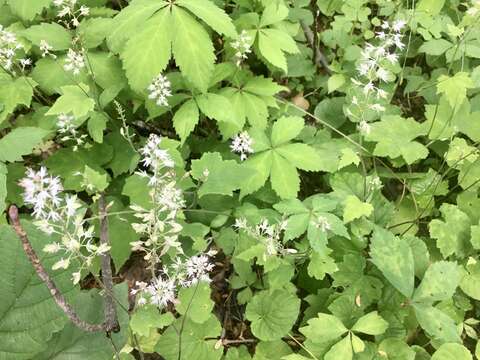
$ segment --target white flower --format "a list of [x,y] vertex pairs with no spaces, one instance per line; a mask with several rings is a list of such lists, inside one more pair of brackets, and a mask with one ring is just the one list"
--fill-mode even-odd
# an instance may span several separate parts
[[63,66],[66,71],[72,71],[74,75],[78,75],[80,72],[85,66],[85,64],[83,54],[83,48],[80,52],[76,52],[72,49],[69,49],[67,55],[64,66]]
[[376,72],[376,76],[381,80],[385,82],[388,82],[390,78],[390,75],[388,71],[381,67],[379,67]]
[[248,155],[253,153],[254,151],[252,147],[253,143],[253,139],[250,136],[245,130],[234,137],[230,146],[232,152],[240,154],[240,158],[243,162],[248,156]]
[[55,58],[57,57],[53,54],[51,54],[51,52],[53,49],[53,47],[49,45],[47,41],[43,40],[41,40],[39,46],[40,50],[42,53],[42,57],[46,57],[48,55],[53,56],[51,57]]
[[44,246],[43,251],[47,253],[56,253],[61,250],[61,248],[60,244],[53,242],[55,243],[48,244]]
[[359,130],[361,134],[366,135],[370,134],[371,130],[371,126],[365,121],[363,120],[359,123],[358,127],[358,131]]
[[315,226],[321,230],[322,232],[326,232],[330,230],[331,230],[331,225],[326,217],[322,216],[320,216],[316,219],[315,224]]
[[57,262],[52,266],[52,270],[65,269],[66,269],[69,267],[70,263],[70,259],[63,259],[63,258]]
[[168,97],[172,97],[171,88],[171,84],[167,77],[160,74],[154,78],[152,82],[148,87],[149,94],[148,98],[156,101],[156,104],[160,106],[168,106]]
[[405,26],[407,24],[406,21],[402,20],[395,20],[392,26],[393,31],[398,32],[396,33],[401,32],[401,31]]
[[84,5],[82,5],[79,10],[80,14],[80,15],[84,16],[88,16],[89,14],[90,9]]
[[239,36],[238,39],[231,43],[232,48],[236,51],[235,54],[235,62],[237,66],[241,66],[240,65],[244,60],[248,58],[248,54],[251,53],[251,41],[252,39],[245,30],[242,30],[242,31]]

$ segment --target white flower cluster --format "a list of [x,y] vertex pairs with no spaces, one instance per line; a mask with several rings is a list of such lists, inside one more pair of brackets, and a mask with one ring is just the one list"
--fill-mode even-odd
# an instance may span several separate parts
[[260,223],[253,227],[248,225],[245,218],[235,219],[235,223],[233,226],[237,229],[245,232],[250,236],[255,238],[265,246],[264,260],[265,259],[270,256],[293,254],[297,252],[295,249],[285,248],[281,240],[281,233],[287,228],[287,221],[282,221],[276,224],[270,224],[267,219],[263,219]]
[[213,250],[206,252],[183,260],[179,257],[175,258],[172,264],[169,268],[164,267],[159,275],[155,276],[152,281],[148,284],[144,282],[136,282],[136,288],[131,290],[132,295],[138,295],[137,301],[138,305],[142,306],[148,303],[152,304],[160,308],[164,308],[169,304],[177,304],[176,296],[177,290],[182,287],[190,287],[200,282],[210,283],[209,273],[214,269],[214,263],[210,260],[217,252]]
[[18,183],[24,190],[23,196],[26,205],[33,205],[33,214],[36,220],[35,224],[39,229],[48,234],[58,234],[61,238],[60,242],[54,242],[46,245],[43,250],[48,253],[63,253],[63,257],[52,266],[52,270],[61,269],[67,269],[73,260],[78,260],[80,268],[72,274],[74,284],[79,283],[82,270],[91,266],[95,257],[109,250],[108,246],[96,245],[94,241],[94,228],[84,220],[84,211],[80,202],[76,196],[67,195],[63,196],[63,187],[58,177],[49,176],[45,167],[41,167],[39,171],[27,169],[26,176]]
[[168,101],[168,97],[172,97],[171,88],[171,84],[167,77],[161,74],[160,74],[154,78],[152,82],[148,87],[149,94],[148,98],[156,101],[157,106],[167,106],[169,105]]
[[378,45],[367,43],[362,52],[359,64],[357,66],[357,71],[358,77],[353,79],[355,95],[351,97],[352,109],[347,108],[347,115],[359,122],[359,131],[364,134],[368,134],[370,130],[368,123],[364,116],[366,111],[372,111],[378,113],[383,112],[386,108],[382,104],[389,96],[388,92],[381,88],[381,83],[388,83],[395,80],[395,75],[388,69],[399,63],[398,58],[397,50],[403,50],[405,46],[402,41],[403,37],[401,32],[407,23],[402,20],[397,20],[391,24],[386,21],[380,26],[380,30],[376,32],[376,39],[378,39]]
[[248,156],[248,155],[253,153],[254,151],[252,147],[253,143],[253,139],[250,136],[245,130],[234,137],[230,146],[232,152],[240,154],[240,158],[243,162]]
[[235,62],[237,66],[240,66],[242,62],[248,58],[248,54],[251,53],[251,41],[252,39],[245,30],[242,30],[242,31],[239,36],[238,39],[231,43],[232,48],[235,50]]
[[[15,58],[19,55],[18,53],[23,49],[23,45],[19,42],[16,36],[13,32],[8,31],[0,24],[0,66],[6,70],[14,73]],[[23,71],[26,66],[31,65],[31,60],[27,58],[22,58],[17,61]]]
[[178,238],[178,234],[182,230],[182,226],[177,222],[177,215],[185,205],[181,190],[177,188],[176,181],[176,176],[173,169],[174,163],[172,159],[166,150],[160,148],[161,140],[159,136],[152,134],[141,151],[142,157],[142,162],[151,172],[143,171],[138,174],[148,179],[148,184],[150,188],[151,209],[145,209],[137,205],[131,206],[135,213],[134,215],[142,221],[131,225],[136,232],[145,236],[145,239],[131,243],[133,250],[146,252],[145,259],[150,261],[153,264],[160,262],[160,258],[171,248],[176,248],[179,253],[183,253]]
[[58,9],[57,17],[61,18],[63,23],[69,28],[70,26],[77,27],[80,23],[80,18],[82,17],[89,16],[90,10],[86,5],[82,5],[77,9],[76,5],[78,0],[53,0],[53,3]]
[[85,62],[83,53],[83,49],[82,49],[78,52],[72,49],[69,49],[66,57],[64,66],[63,67],[65,71],[71,71],[74,75],[78,75],[80,72],[85,66]]
[[58,131],[63,136],[59,139],[64,142],[72,140],[76,143],[73,147],[73,151],[77,151],[79,146],[83,145],[87,136],[86,134],[80,134],[76,128],[74,123],[75,117],[71,115],[65,114],[60,114],[57,119],[57,123]]

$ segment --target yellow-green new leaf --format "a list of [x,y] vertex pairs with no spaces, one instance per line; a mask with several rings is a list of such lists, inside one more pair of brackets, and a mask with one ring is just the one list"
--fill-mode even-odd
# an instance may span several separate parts
[[390,324],[386,321],[379,315],[377,311],[373,311],[361,317],[355,324],[352,328],[352,331],[358,332],[370,335],[378,335],[383,334]]
[[62,94],[56,101],[46,114],[47,115],[72,114],[77,118],[84,116],[94,109],[95,101],[88,95],[89,87],[83,84],[77,86],[73,85],[61,86]]
[[337,339],[348,331],[348,330],[341,321],[341,320],[331,314],[319,313],[315,318],[308,320],[307,326],[300,328],[300,332],[306,336],[309,340],[315,343],[322,343],[331,341]]
[[295,166],[291,165],[288,161],[274,151],[272,153],[272,162],[271,173],[270,177],[273,190],[283,199],[290,198],[295,198],[300,188],[300,181],[298,173]]
[[462,345],[454,343],[446,343],[439,347],[437,351],[433,354],[431,360],[472,360],[472,356],[470,352],[467,348]]
[[155,15],[142,26],[142,30],[129,39],[121,55],[124,67],[128,81],[133,90],[139,93],[145,92],[148,86],[156,76],[165,69],[171,57],[171,44],[174,33],[170,10],[168,9],[162,9],[159,13]]
[[372,205],[368,203],[360,201],[357,196],[351,195],[346,198],[344,210],[343,215],[343,219],[345,223],[347,223],[364,216],[369,217],[372,213],[374,209]]
[[215,59],[214,49],[210,38],[205,29],[190,15],[184,10],[176,6],[172,8],[173,24],[173,52],[176,62],[184,76],[195,85],[195,87],[205,93],[209,85],[211,76],[213,72]]
[[173,119],[173,125],[175,129],[181,140],[182,145],[192,131],[193,131],[199,120],[199,111],[197,106],[194,100],[190,99],[181,106],[175,113]]
[[224,10],[218,7],[210,0],[179,0],[175,4],[186,8],[202,20],[218,33],[223,34],[231,38],[236,38],[237,33],[230,17],[226,14]]
[[345,336],[344,338],[334,345],[331,348],[325,355],[324,360],[340,360],[338,359],[347,360],[353,360],[353,351],[350,336]]

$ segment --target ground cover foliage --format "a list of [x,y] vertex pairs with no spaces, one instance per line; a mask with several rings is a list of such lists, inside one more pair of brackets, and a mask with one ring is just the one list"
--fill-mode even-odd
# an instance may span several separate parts
[[[480,358],[478,339],[480,316],[480,20],[479,0],[111,0],[0,0],[0,212],[0,359],[55,359],[342,360],[465,360]],[[83,321],[100,324],[109,295],[114,297],[120,331],[86,332],[69,321],[32,265],[6,213],[13,203],[20,209],[21,226],[57,289]],[[109,293],[105,269],[112,268],[114,288]]]

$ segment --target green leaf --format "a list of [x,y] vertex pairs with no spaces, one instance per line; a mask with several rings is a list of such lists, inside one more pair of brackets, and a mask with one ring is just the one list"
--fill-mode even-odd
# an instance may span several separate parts
[[7,173],[8,173],[6,165],[0,162],[0,214],[1,212],[2,214],[6,207],[6,203],[5,202],[7,195]]
[[321,171],[321,157],[316,149],[308,145],[301,143],[292,143],[283,145],[275,149],[275,152],[282,156],[297,168],[307,171]]
[[267,341],[279,339],[290,331],[297,319],[300,306],[300,300],[294,295],[284,290],[276,290],[271,293],[268,291],[262,291],[255,295],[251,301],[247,304],[246,311],[246,318],[251,321],[251,330],[256,337],[262,340]]
[[243,165],[244,167],[254,169],[255,175],[251,177],[241,185],[241,197],[248,194],[255,192],[263,186],[267,180],[270,174],[272,165],[272,160],[273,156],[271,151],[266,151],[259,154],[249,158],[245,161]]
[[92,194],[101,192],[107,188],[109,183],[108,182],[108,174],[105,172],[100,172],[93,169],[86,165],[82,174],[78,175],[83,177],[82,186],[86,189],[88,193]]
[[322,343],[332,341],[337,339],[347,332],[348,330],[344,325],[341,320],[333,315],[322,313],[318,313],[317,317],[316,317],[307,321],[308,325],[300,328],[300,332],[306,336],[309,340],[315,343]]
[[374,232],[371,243],[371,252],[372,262],[377,266],[388,281],[407,298],[411,298],[414,288],[414,261],[411,249],[407,242],[395,236],[390,232],[381,228],[377,227]]
[[[123,311],[122,307],[128,306],[127,301],[128,296],[126,283],[114,287],[115,297],[121,305],[117,305],[117,313],[121,331],[118,333],[112,333],[110,339],[105,336],[99,336],[99,333],[85,332],[79,329],[74,324],[69,323],[59,332],[54,334],[52,338],[47,342],[48,349],[44,352],[35,356],[35,360],[106,360],[114,357],[114,352],[112,344],[117,348],[122,348],[126,343],[128,331],[128,315]],[[103,309],[104,297],[94,290],[80,292],[74,299],[74,306],[77,312],[82,319],[90,322],[100,324],[104,319]]]
[[[47,341],[51,338],[52,334],[61,330],[67,324],[67,319],[61,309],[57,306],[45,284],[37,277],[33,268],[25,255],[20,241],[17,236],[8,225],[0,225],[0,252],[3,257],[0,263],[0,270],[2,277],[0,284],[0,291],[2,298],[0,305],[0,330],[2,334],[0,338],[0,358],[16,360],[37,359],[36,354],[46,350],[48,346]],[[53,240],[59,240],[53,235],[47,235],[41,232],[28,222],[21,222],[24,227],[32,244],[45,268],[50,269],[53,264],[59,260],[59,256],[46,256],[41,250],[45,245]],[[59,288],[65,295],[73,290],[69,272],[56,272],[51,275]]]
[[282,91],[288,89],[275,83],[271,78],[265,78],[261,76],[255,76],[248,80],[243,87],[243,91],[246,91],[253,94],[263,96],[273,96]]
[[221,9],[209,0],[179,0],[175,4],[186,8],[210,26],[214,30],[218,33],[223,34],[231,38],[235,38],[237,35],[235,28],[230,18],[223,9]]
[[173,7],[172,12],[173,30],[174,34],[173,43],[173,52],[175,60],[183,75],[195,85],[201,92],[206,92],[210,82],[210,79],[214,69],[215,56],[213,46],[208,34],[202,26],[185,11],[178,7]]
[[440,346],[436,352],[432,356],[431,360],[472,360],[472,356],[470,352],[467,348],[462,345],[454,343],[447,343]]
[[197,106],[194,100],[190,99],[181,106],[175,113],[173,119],[173,125],[175,129],[181,140],[182,145],[187,138],[189,134],[193,131],[199,120],[199,111]]
[[0,161],[7,162],[12,162],[22,160],[22,156],[30,154],[34,148],[42,142],[42,139],[50,132],[43,129],[34,127],[21,127],[14,129],[2,138],[0,140]]
[[95,112],[91,114],[87,124],[87,128],[90,135],[94,141],[98,143],[102,143],[103,141],[103,133],[104,131],[107,127],[107,119],[105,114]]
[[51,0],[9,0],[7,1],[12,11],[12,13],[27,21],[30,21],[46,7],[50,6]]
[[222,160],[220,153],[207,153],[209,152],[203,154],[201,159],[192,161],[192,176],[196,179],[202,182],[198,194],[201,197],[208,194],[218,194],[231,196],[233,191],[238,189],[251,178],[255,170],[253,169],[246,170],[244,166],[239,165],[235,160]]
[[417,6],[417,11],[423,11],[431,15],[438,15],[442,9],[445,3],[445,0],[420,0]]
[[461,281],[460,286],[463,292],[464,292],[469,296],[477,300],[480,300],[480,262],[475,261],[469,261],[466,266],[467,274],[463,277]]
[[70,48],[72,40],[70,33],[62,26],[58,24],[54,23],[42,23],[39,25],[33,25],[20,33],[34,44],[34,45],[39,46],[41,41],[44,40],[53,48],[51,49],[57,51],[60,50],[65,50]]
[[416,355],[415,351],[408,346],[404,340],[398,338],[390,337],[381,342],[378,348],[378,352],[384,355],[387,359],[392,360],[416,360]]
[[167,312],[163,314],[160,314],[158,307],[150,305],[147,305],[136,308],[134,313],[132,314],[131,319],[129,325],[133,332],[141,336],[148,336],[151,329],[161,329],[166,326],[170,325],[175,319],[171,312]]
[[231,110],[231,106],[230,101],[226,97],[213,93],[208,93],[197,96],[195,99],[199,108],[207,117],[220,121],[231,122],[231,121],[236,122],[232,119]]
[[420,285],[416,290],[412,299],[417,302],[432,302],[446,300],[452,298],[458,285],[459,285],[461,278],[457,263],[444,261],[440,261],[430,265],[425,274]]
[[443,54],[454,45],[452,43],[444,39],[433,39],[423,43],[418,50],[419,52],[423,52],[430,55],[439,56]]
[[340,359],[345,360],[353,360],[353,352],[350,336],[347,335],[341,340],[330,348],[330,350],[325,355],[324,360],[336,360]]
[[295,198],[297,194],[300,189],[300,181],[298,173],[295,167],[282,157],[275,152],[272,152],[272,158],[271,173],[270,177],[273,190],[283,199],[290,198]]
[[411,118],[405,119],[397,115],[389,115],[383,117],[381,121],[372,124],[370,133],[365,136],[367,140],[377,142],[373,155],[386,156],[394,159],[402,155],[407,164],[411,164],[420,159],[425,159],[428,155],[428,149],[423,145],[418,142],[412,141],[416,138],[424,134],[426,131],[422,125]]
[[374,209],[372,205],[368,203],[360,201],[357,196],[351,195],[346,198],[344,210],[343,215],[343,219],[345,223],[347,223],[364,216],[369,217],[372,213]]
[[25,77],[21,77],[14,79],[0,77],[0,124],[6,119],[9,114],[13,113],[17,106],[20,105],[30,106],[31,101],[33,94],[33,87],[32,80]]
[[383,319],[375,310],[363,316],[356,322],[352,328],[352,331],[358,332],[370,335],[379,335],[383,334],[388,327],[389,326],[388,322]]
[[421,327],[432,337],[437,340],[444,342],[462,342],[457,331],[457,327],[454,321],[450,317],[440,310],[435,307],[416,304],[414,306],[416,317]]
[[125,43],[131,36],[137,32],[139,27],[145,24],[145,21],[161,8],[167,4],[163,1],[159,0],[154,2],[148,1],[137,1],[132,2],[115,17],[111,26],[111,30],[108,36],[107,41],[110,49],[116,53],[120,52]]
[[288,16],[289,10],[285,5],[279,2],[272,2],[266,6],[262,14],[260,21],[260,27],[265,27],[272,24],[279,22],[283,20]]
[[107,166],[112,169],[113,173],[115,177],[121,174],[130,171],[134,170],[139,160],[139,154],[131,146],[127,140],[118,132],[113,132],[105,136],[104,142],[112,147],[114,152],[113,159],[109,162]]
[[313,277],[319,280],[323,280],[326,274],[331,274],[335,273],[338,269],[334,259],[327,254],[321,254],[315,251],[310,255],[310,261],[307,269],[309,276]]
[[206,322],[210,317],[214,304],[210,297],[211,292],[209,284],[204,282],[200,282],[187,288],[180,289],[178,296],[179,303],[175,307],[180,314],[185,316],[194,322],[200,324]]
[[[216,317],[212,314],[207,321],[201,324],[195,323],[188,319],[178,318],[161,336],[155,347],[155,351],[167,360],[219,360],[222,356],[224,348],[216,346],[217,340],[215,339],[221,335],[221,327]],[[179,342],[178,329],[183,329],[183,335],[180,344]],[[181,350],[181,355],[179,355],[179,347]]]
[[124,67],[128,81],[133,90],[139,93],[145,92],[148,86],[158,74],[162,72],[166,67],[171,57],[171,44],[173,37],[173,23],[169,9],[162,9],[159,13],[155,15],[144,24],[142,24],[141,30],[129,39],[121,55]]
[[285,143],[295,138],[301,131],[304,127],[304,122],[303,118],[294,116],[292,117],[281,117],[273,124],[271,138],[272,146],[275,147]]
[[467,215],[460,210],[457,206],[445,203],[441,205],[440,210],[445,221],[437,219],[432,220],[429,225],[430,235],[433,238],[437,240],[437,246],[442,254],[445,258],[453,254],[456,254],[462,257],[469,243],[470,233],[470,220]]
[[450,77],[446,75],[440,75],[438,79],[437,90],[437,94],[444,94],[453,109],[457,109],[457,107],[461,105],[466,98],[467,89],[473,88],[474,86],[473,82],[468,73],[464,72],[457,72],[454,76]]
[[77,86],[69,85],[61,87],[62,95],[58,98],[54,104],[45,115],[73,114],[77,118],[84,116],[94,109],[95,102],[92,98],[88,96],[89,87],[81,84]]
[[344,85],[346,80],[344,75],[342,74],[333,74],[333,75],[329,77],[327,85],[328,87],[328,93],[331,93],[335,91],[341,87],[343,85]]

